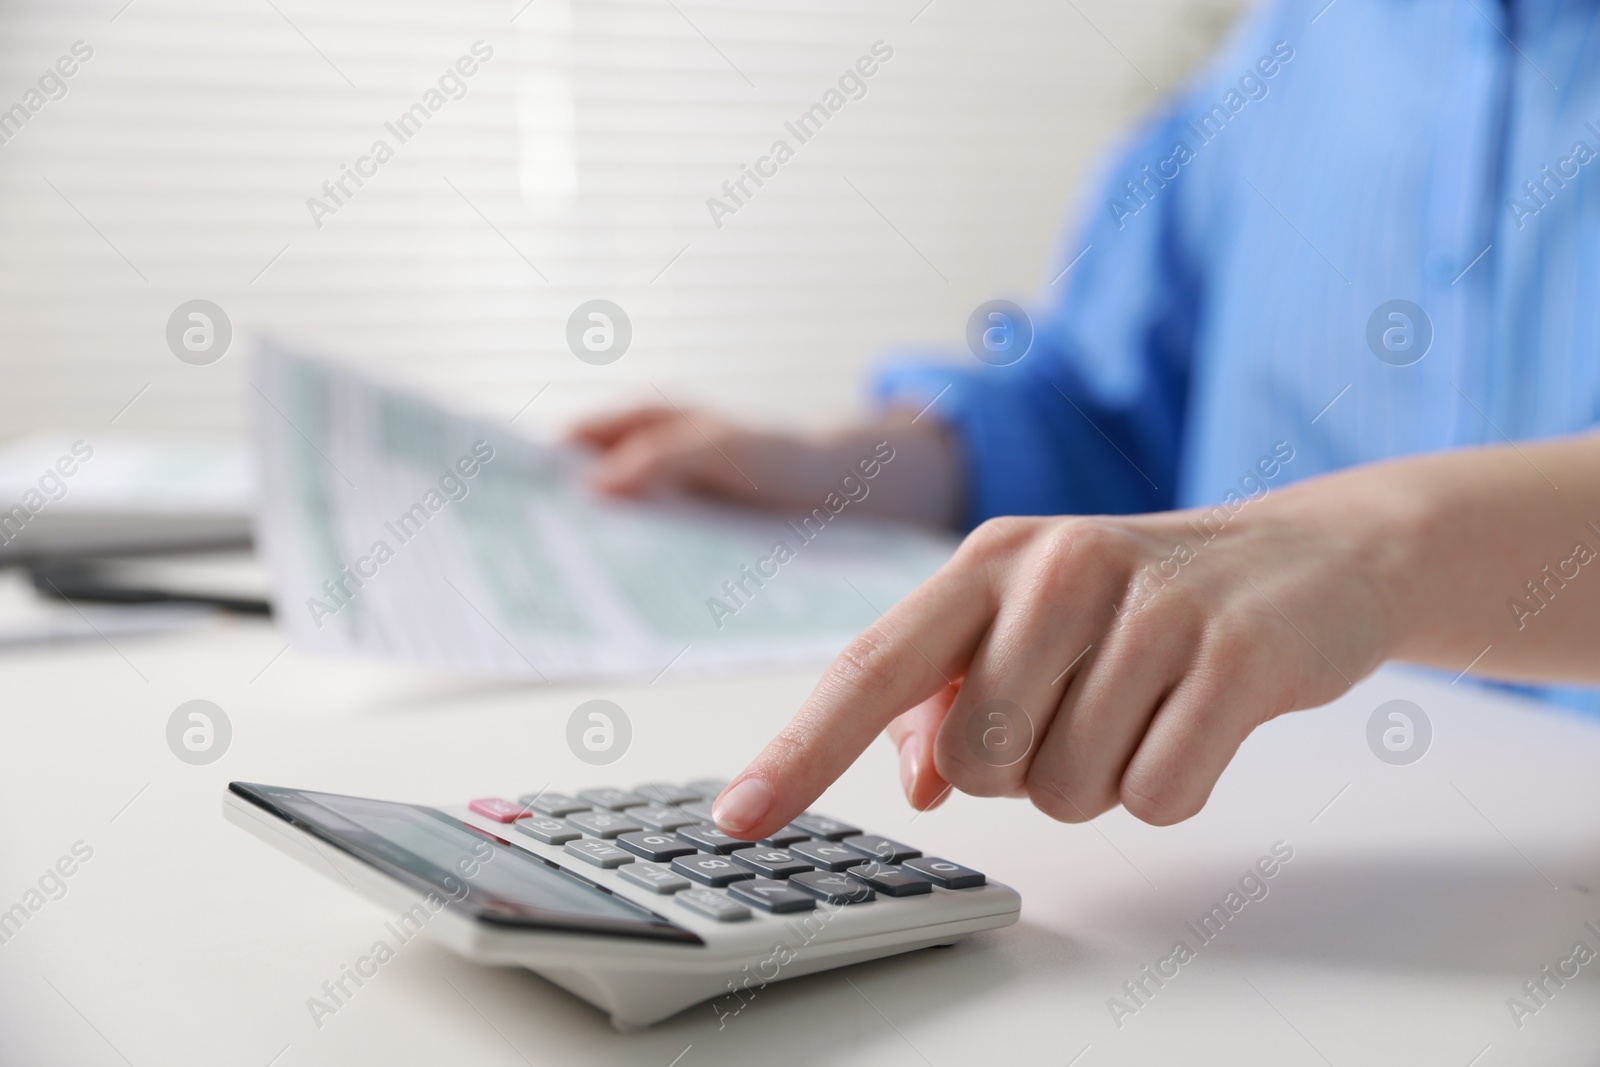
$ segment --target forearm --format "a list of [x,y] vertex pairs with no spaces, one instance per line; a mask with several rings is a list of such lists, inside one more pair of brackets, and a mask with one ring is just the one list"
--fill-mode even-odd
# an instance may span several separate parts
[[860,459],[882,453],[885,442],[892,451],[892,459],[879,464],[879,474],[868,483],[869,493],[852,507],[878,516],[934,526],[953,527],[960,513],[963,489],[963,476],[956,446],[944,426],[931,417],[919,417],[916,411],[891,409],[862,424],[828,433],[816,439],[816,453],[810,467],[808,492],[814,499],[836,489],[842,475],[858,471]]
[[1324,522],[1349,523],[1358,536],[1366,537],[1378,595],[1383,596],[1390,625],[1389,650],[1393,658],[1441,667],[1510,679],[1600,683],[1600,436],[1590,435],[1543,443],[1462,450],[1384,463],[1342,473],[1285,491],[1284,503],[1299,507],[1317,491]]

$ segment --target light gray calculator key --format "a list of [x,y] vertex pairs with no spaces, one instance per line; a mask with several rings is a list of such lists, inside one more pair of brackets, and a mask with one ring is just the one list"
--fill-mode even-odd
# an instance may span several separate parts
[[754,872],[737,865],[727,857],[702,853],[673,859],[671,869],[703,885],[720,888],[736,881],[754,878]]
[[637,857],[607,841],[588,839],[568,842],[565,846],[565,851],[597,866],[607,869],[613,869],[634,862]]
[[628,809],[627,813],[629,817],[653,830],[670,831],[683,827],[697,824],[701,820],[674,807],[659,805],[653,805],[645,807],[636,807]]
[[789,888],[785,882],[762,878],[734,883],[727,888],[730,896],[773,913],[788,913],[814,910],[816,902],[814,897],[795,889]]
[[735,850],[730,857],[737,863],[769,879],[782,879],[814,868],[813,864],[800,858],[787,850],[759,846]]
[[734,838],[713,826],[695,825],[679,829],[676,834],[679,839],[694,845],[703,851],[722,854],[749,847],[753,843],[747,840]]
[[899,864],[923,854],[918,850],[878,835],[860,834],[845,838],[840,843],[847,847],[855,849],[865,856],[888,864]]
[[957,890],[978,887],[986,884],[986,876],[980,872],[937,857],[923,857],[907,860],[903,865],[904,869],[947,889]]
[[641,825],[623,814],[609,811],[592,811],[579,813],[569,816],[568,821],[571,825],[580,829],[586,834],[603,839],[612,839],[623,833],[643,830]]
[[876,893],[872,888],[844,874],[818,871],[795,874],[787,881],[790,886],[810,894],[827,903],[838,905],[849,905],[869,902],[875,899]]
[[827,871],[841,871],[860,864],[862,860],[861,854],[857,851],[837,842],[810,840],[791,845],[788,850],[801,859]]
[[599,788],[580,791],[578,798],[598,808],[620,811],[630,807],[647,805],[647,799],[632,792],[615,788]]
[[589,810],[591,805],[568,795],[552,792],[528,794],[518,798],[518,802],[542,814],[558,818],[572,813]]
[[582,837],[581,831],[556,818],[543,815],[532,815],[519,820],[512,825],[516,831],[530,836],[546,844],[561,845]]
[[728,786],[728,781],[724,779],[712,778],[706,778],[687,782],[685,788],[708,800],[713,800]]
[[668,783],[651,783],[634,788],[634,792],[655,804],[671,805],[695,801],[701,799],[701,794],[688,788]]
[[678,903],[696,912],[720,922],[748,920],[751,916],[750,909],[732,900],[716,890],[700,888],[690,888],[677,894],[675,898]]
[[691,882],[662,864],[645,861],[638,861],[621,867],[619,873],[623,879],[633,882],[659,894],[671,894],[681,890],[690,888]]
[[808,832],[815,838],[829,840],[839,840],[845,837],[863,833],[860,829],[847,823],[821,816],[809,814],[796,817],[792,821],[793,825]]

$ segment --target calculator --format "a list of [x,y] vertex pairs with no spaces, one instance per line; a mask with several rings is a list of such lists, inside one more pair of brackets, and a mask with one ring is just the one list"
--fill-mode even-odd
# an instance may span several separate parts
[[732,838],[713,826],[709,804],[727,783],[706,778],[684,784],[652,783],[629,789],[602,786],[569,794],[543,790],[511,799],[491,797],[440,808],[241,782],[231,782],[224,796],[225,818],[395,913],[388,926],[409,938],[420,932],[476,963],[526,967],[606,1012],[618,1030],[642,1028],[707,1000],[720,1018],[734,1013],[772,982],[908,951],[951,944],[970,933],[1010,925],[1020,915],[1020,895],[975,869],[809,810],[760,842]]

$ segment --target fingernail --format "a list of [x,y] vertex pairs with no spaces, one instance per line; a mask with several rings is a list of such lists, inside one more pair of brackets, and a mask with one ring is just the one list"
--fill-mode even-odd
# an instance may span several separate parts
[[918,740],[914,735],[906,738],[900,750],[899,771],[903,791],[910,802],[919,769]]
[[773,791],[764,779],[750,776],[738,782],[719,797],[713,806],[713,821],[720,827],[737,833],[753,826],[766,815],[773,802]]

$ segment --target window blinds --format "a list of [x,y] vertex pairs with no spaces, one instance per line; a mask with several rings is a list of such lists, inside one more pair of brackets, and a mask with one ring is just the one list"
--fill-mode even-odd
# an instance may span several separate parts
[[[505,0],[7,0],[1,5],[0,124],[0,437],[51,427],[240,432],[244,360],[252,333],[270,329],[510,417],[539,395],[520,425],[537,424],[618,388],[731,406],[748,417],[830,418],[855,403],[864,369],[888,345],[958,346],[969,310],[991,296],[1036,297],[1087,165],[1118,129],[1210,45],[1230,3],[1018,0]],[[166,321],[180,303],[212,300],[231,317],[235,340],[226,358],[205,367],[179,362],[168,348]],[[612,300],[632,319],[632,346],[617,363],[593,367],[567,350],[567,319],[579,303]]]

